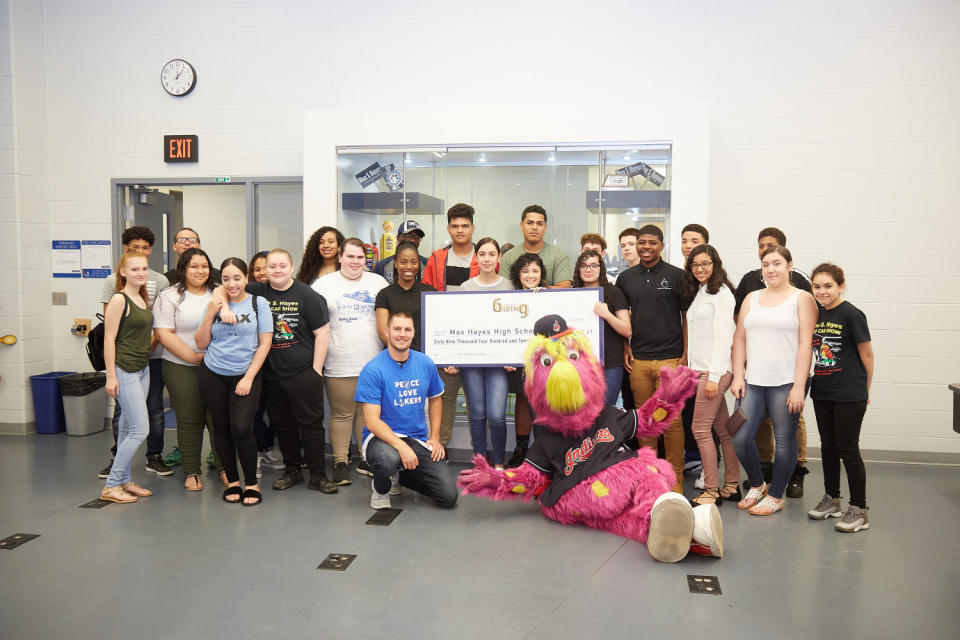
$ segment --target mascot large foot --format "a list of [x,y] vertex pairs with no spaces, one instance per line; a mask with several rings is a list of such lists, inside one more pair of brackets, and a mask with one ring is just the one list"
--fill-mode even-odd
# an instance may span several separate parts
[[714,504],[703,505],[693,508],[683,496],[674,492],[669,492],[660,496],[655,502],[651,512],[649,536],[647,542],[648,551],[655,560],[662,562],[677,562],[685,558],[688,552],[722,558],[723,550],[723,529],[719,511]]

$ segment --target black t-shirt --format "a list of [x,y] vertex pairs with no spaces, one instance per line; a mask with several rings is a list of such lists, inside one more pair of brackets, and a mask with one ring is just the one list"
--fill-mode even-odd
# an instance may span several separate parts
[[[222,280],[220,270],[215,268],[211,267],[210,274],[215,286],[220,285]],[[176,273],[176,268],[174,268],[164,274],[171,286],[175,285],[178,281]]]
[[[738,315],[743,302],[747,296],[754,291],[760,290],[766,288],[760,268],[746,273],[741,280],[734,293],[735,301],[735,306],[734,315]],[[812,294],[812,286],[809,278],[802,272],[796,269],[792,269],[790,276],[791,284],[795,287]]]
[[637,427],[636,410],[626,411],[612,406],[605,406],[589,431],[581,436],[566,436],[546,429],[538,436],[529,450],[525,461],[551,477],[550,483],[538,499],[545,506],[554,506],[564,493],[580,482],[617,463],[637,456],[637,452],[626,445],[625,441],[633,437]]
[[[623,337],[618,333],[604,320],[604,368],[609,369],[623,366]],[[607,304],[610,311],[615,314],[617,311],[630,308],[622,291],[614,286],[609,287],[610,299]]]
[[403,289],[399,284],[394,283],[380,290],[377,294],[375,302],[375,309],[386,309],[390,311],[406,311],[413,316],[415,334],[410,347],[417,351],[421,351],[421,292],[425,291],[432,292],[437,290],[433,287],[416,281],[409,290]]
[[252,295],[260,296],[268,301],[273,315],[274,327],[271,350],[267,359],[266,378],[274,380],[290,377],[313,365],[315,337],[313,332],[327,324],[329,320],[327,305],[324,297],[303,283],[295,280],[290,288],[283,291],[276,290],[267,282],[246,284],[246,291]]
[[868,400],[867,373],[857,348],[859,344],[872,341],[864,313],[848,302],[844,301],[832,310],[819,307],[819,316],[813,334],[814,374],[811,387],[811,397],[816,400],[840,402],[860,402]]
[[634,357],[641,360],[654,360],[678,358],[682,356],[684,348],[682,322],[682,314],[690,304],[681,300],[680,289],[684,271],[661,260],[649,269],[641,263],[630,268],[617,277],[616,286],[624,293],[631,310],[632,333],[631,344]]

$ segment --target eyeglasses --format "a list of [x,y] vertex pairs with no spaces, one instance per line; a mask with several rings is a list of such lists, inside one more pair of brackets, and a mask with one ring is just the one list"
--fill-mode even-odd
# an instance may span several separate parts
[[190,245],[199,244],[199,238],[185,237],[177,238],[175,240],[175,244],[186,245]]
[[601,266],[597,263],[586,263],[581,265],[581,269],[588,270],[599,270]]
[[691,270],[704,270],[713,265],[713,261],[705,261],[707,262],[695,263],[691,263]]

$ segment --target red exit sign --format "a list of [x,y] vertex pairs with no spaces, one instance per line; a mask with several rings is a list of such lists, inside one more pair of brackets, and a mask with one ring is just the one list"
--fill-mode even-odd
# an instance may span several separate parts
[[164,161],[168,163],[183,162],[198,162],[198,135],[164,135]]

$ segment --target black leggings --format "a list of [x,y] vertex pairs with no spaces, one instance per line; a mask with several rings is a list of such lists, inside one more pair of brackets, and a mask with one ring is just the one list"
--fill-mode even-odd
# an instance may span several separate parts
[[239,397],[235,392],[236,385],[243,375],[227,376],[218,374],[210,370],[204,363],[199,366],[199,386],[212,420],[215,434],[214,443],[219,457],[229,482],[237,482],[239,478],[237,466],[237,456],[243,470],[246,487],[258,484],[256,474],[257,446],[253,431],[253,420],[259,405],[262,386],[262,378],[260,373],[255,377],[248,395]]
[[859,449],[859,436],[867,405],[866,401],[854,402],[841,402],[813,400],[814,408],[821,440],[821,450],[824,478],[825,492],[834,497],[840,497],[840,463],[842,459],[847,475],[850,493],[850,504],[862,508],[866,507],[865,487],[866,483],[865,467]]

